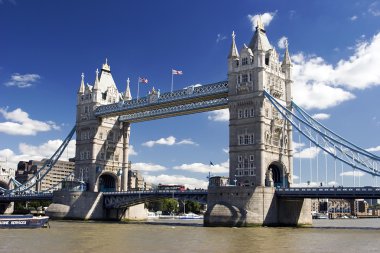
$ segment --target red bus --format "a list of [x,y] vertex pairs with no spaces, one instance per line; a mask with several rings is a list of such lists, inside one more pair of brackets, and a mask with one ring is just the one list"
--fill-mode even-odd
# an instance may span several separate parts
[[174,190],[185,191],[185,186],[183,185],[169,185],[159,184],[158,186],[158,190]]

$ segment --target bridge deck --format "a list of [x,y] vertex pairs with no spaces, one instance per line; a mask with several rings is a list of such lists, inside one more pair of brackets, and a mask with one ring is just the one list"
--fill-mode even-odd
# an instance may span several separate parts
[[186,114],[202,111],[213,110],[226,107],[228,94],[228,82],[225,81],[204,85],[197,87],[189,87],[185,89],[165,93],[161,94],[157,93],[152,93],[145,97],[134,99],[127,101],[122,101],[118,103],[100,106],[94,112],[95,116],[101,117],[121,116],[120,121],[127,121],[131,122],[140,121],[157,118],[161,118]]
[[307,187],[303,188],[276,188],[276,195],[281,198],[325,198],[348,199],[366,198],[371,199],[380,199],[380,187],[326,187],[312,188]]

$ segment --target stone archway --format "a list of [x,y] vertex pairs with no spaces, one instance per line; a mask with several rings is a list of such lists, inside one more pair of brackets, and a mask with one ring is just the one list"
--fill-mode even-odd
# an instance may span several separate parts
[[272,162],[268,167],[267,173],[266,176],[266,186],[281,187],[288,187],[289,185],[289,183],[285,173],[285,168],[283,165],[283,164],[276,162]]
[[117,177],[114,175],[107,173],[100,175],[98,181],[98,191],[101,192],[112,192],[117,191]]

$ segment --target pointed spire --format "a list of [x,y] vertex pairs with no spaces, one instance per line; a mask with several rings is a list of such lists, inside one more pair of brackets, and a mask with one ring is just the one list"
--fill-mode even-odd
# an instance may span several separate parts
[[232,41],[231,48],[230,52],[228,56],[229,60],[231,58],[237,59],[235,58],[239,58],[239,54],[236,46],[235,38],[236,36],[234,31],[233,30],[232,37]]
[[266,35],[266,32],[263,25],[261,20],[261,16],[258,17],[257,23],[256,30],[249,44],[249,48],[253,51],[257,50],[266,51],[272,48]]
[[291,61],[290,56],[288,49],[288,42],[286,39],[285,44],[285,50],[284,57],[282,62],[282,66],[285,65],[291,65]]
[[256,28],[257,30],[261,30],[261,31],[265,32],[264,26],[261,19],[261,15],[259,15],[257,22],[257,27]]
[[126,92],[125,90],[124,96],[124,100],[131,100],[132,98],[130,90],[130,80],[128,77],[127,81]]
[[97,89],[95,90],[99,89],[99,77],[98,79],[99,74],[99,70],[97,68],[96,70],[96,74],[94,86],[94,89]]
[[85,89],[84,80],[84,73],[82,73],[81,76],[81,82],[80,86],[79,93],[83,94]]
[[102,70],[109,72],[110,72],[110,66],[108,64],[108,60],[106,57],[105,62],[102,66]]

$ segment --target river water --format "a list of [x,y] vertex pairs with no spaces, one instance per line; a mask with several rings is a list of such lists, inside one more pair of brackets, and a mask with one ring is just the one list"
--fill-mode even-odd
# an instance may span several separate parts
[[201,221],[154,221],[147,223],[135,223],[131,224],[121,223],[88,222],[68,221],[50,221],[50,228],[38,229],[0,229],[0,252],[19,253],[19,252],[36,253],[84,252],[88,253],[149,252],[259,252],[324,252],[339,252],[343,253],[354,252],[379,252],[380,246],[380,219],[347,219],[345,220],[315,220],[312,228],[276,228],[262,227],[240,228],[215,228],[203,227]]

